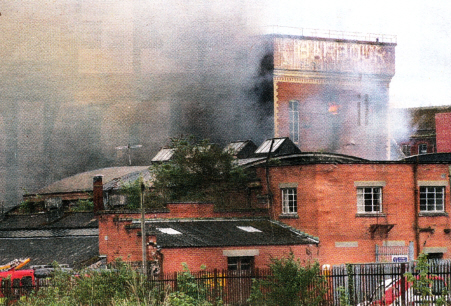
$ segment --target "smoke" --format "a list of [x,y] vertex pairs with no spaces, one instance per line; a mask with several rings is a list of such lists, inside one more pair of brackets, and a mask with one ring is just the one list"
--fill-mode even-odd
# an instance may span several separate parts
[[260,22],[255,16],[258,1],[186,1],[182,0],[154,1],[133,0],[107,1],[102,0],[30,1],[4,1],[1,7],[0,26],[2,45],[0,52],[0,108],[0,169],[2,173],[0,180],[1,200],[8,206],[18,204],[23,192],[32,192],[54,181],[79,172],[102,167],[128,165],[128,158],[125,152],[114,149],[118,146],[142,144],[141,148],[132,150],[132,165],[147,165],[158,150],[170,137],[191,134],[223,144],[232,140],[251,139],[258,142],[272,134],[272,107],[269,102],[272,88],[265,80],[265,71],[260,69],[264,51],[258,42]]

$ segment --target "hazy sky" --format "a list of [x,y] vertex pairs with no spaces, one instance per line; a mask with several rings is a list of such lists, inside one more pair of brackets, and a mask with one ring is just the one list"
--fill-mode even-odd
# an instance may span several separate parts
[[377,1],[329,0],[304,1],[294,0],[286,0],[268,1],[261,16],[266,17],[263,23],[305,28],[381,34],[397,35],[396,60],[396,74],[392,80],[390,90],[390,99],[392,107],[409,107],[447,105],[451,104],[451,53],[450,49],[451,41],[450,37],[451,31],[450,21],[451,11],[451,2],[444,0],[381,0]]

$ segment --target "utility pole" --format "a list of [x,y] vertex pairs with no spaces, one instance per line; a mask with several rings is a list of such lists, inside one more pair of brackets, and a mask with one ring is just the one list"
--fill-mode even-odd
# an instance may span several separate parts
[[141,227],[142,247],[142,266],[143,274],[147,275],[147,262],[146,247],[147,249],[146,240],[145,221],[144,204],[143,206],[144,198],[144,184],[145,183],[141,182],[140,202],[141,210]]

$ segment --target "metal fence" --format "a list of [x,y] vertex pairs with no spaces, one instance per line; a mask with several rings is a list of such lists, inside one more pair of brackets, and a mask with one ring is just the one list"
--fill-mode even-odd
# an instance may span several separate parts
[[[393,263],[352,264],[336,266],[323,270],[319,277],[324,277],[324,300],[323,305],[340,305],[345,296],[350,305],[364,306],[373,305],[418,305],[422,300],[420,293],[413,288],[412,283],[407,281],[405,273],[410,272],[415,276],[415,262]],[[205,297],[212,302],[222,300],[225,305],[247,305],[251,292],[254,279],[264,279],[271,275],[271,271],[267,269],[256,269],[252,271],[241,271],[215,270],[195,272],[183,275],[184,272],[172,273],[161,275],[157,278],[151,278],[149,288],[162,295],[184,289],[182,279],[187,276],[191,281],[195,281]],[[427,298],[428,305],[436,305],[437,299],[442,298],[443,289],[450,289],[451,281],[451,261],[430,261],[428,278],[432,283],[432,289],[433,295]],[[35,287],[1,287],[0,298],[14,299],[48,285],[48,279],[39,279]],[[451,305],[448,295],[445,299]]]

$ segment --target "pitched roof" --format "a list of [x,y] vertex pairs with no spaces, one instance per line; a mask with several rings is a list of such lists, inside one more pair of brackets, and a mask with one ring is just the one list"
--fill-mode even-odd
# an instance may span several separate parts
[[78,191],[93,191],[93,177],[99,175],[103,175],[103,183],[108,182],[116,178],[121,177],[127,174],[147,169],[148,166],[131,166],[129,167],[112,167],[99,169],[85,172],[74,175],[63,179],[53,183],[41,189],[36,192],[38,194],[63,193]]
[[287,137],[277,138],[268,139],[259,146],[255,152],[256,155],[263,155],[261,154],[267,155],[271,148],[271,153],[274,157],[274,155],[279,155],[292,154],[301,153],[300,149]]
[[237,141],[229,143],[223,150],[230,153],[234,156],[239,159],[248,158],[252,156],[257,148],[257,147],[251,140],[248,140],[244,141]]
[[[241,246],[274,245],[290,245],[313,244],[319,243],[318,239],[307,234],[290,227],[274,221],[266,219],[248,218],[244,219],[235,218],[231,219],[182,219],[166,220],[162,219],[146,220],[146,225],[150,233],[155,234],[157,238],[157,244],[163,248],[198,247]],[[133,221],[131,228],[140,228],[140,220]]]
[[171,159],[174,153],[174,149],[168,148],[162,148],[152,159],[151,161],[154,162],[160,162],[167,161]]
[[7,215],[3,221],[0,221],[0,264],[10,261],[17,258],[30,258],[30,264],[35,265],[50,264],[54,261],[63,264],[67,264],[77,267],[83,262],[99,255],[98,238],[98,221],[94,217],[94,212],[74,212],[72,213],[66,213],[60,218],[53,222],[49,223],[45,213],[22,215]]
[[131,184],[135,182],[140,178],[142,178],[146,186],[152,186],[152,175],[147,166],[146,168],[138,171],[133,172],[126,174],[123,176],[115,178],[108,182],[104,183],[103,188],[103,190],[116,190],[121,189],[124,185],[125,184]]
[[77,267],[83,262],[93,258],[99,255],[98,236],[76,236],[54,237],[8,238],[0,238],[0,263],[6,263],[17,258],[30,258],[30,265],[41,265],[50,264],[55,261],[61,264],[69,264],[70,266]]
[[20,215],[8,214],[4,218],[0,223],[0,230],[14,230],[19,229],[23,230],[38,229],[52,229],[63,228],[67,229],[80,228],[98,228],[98,221],[95,217],[93,212],[66,212],[62,217],[51,223],[48,222],[47,215],[44,213]]

